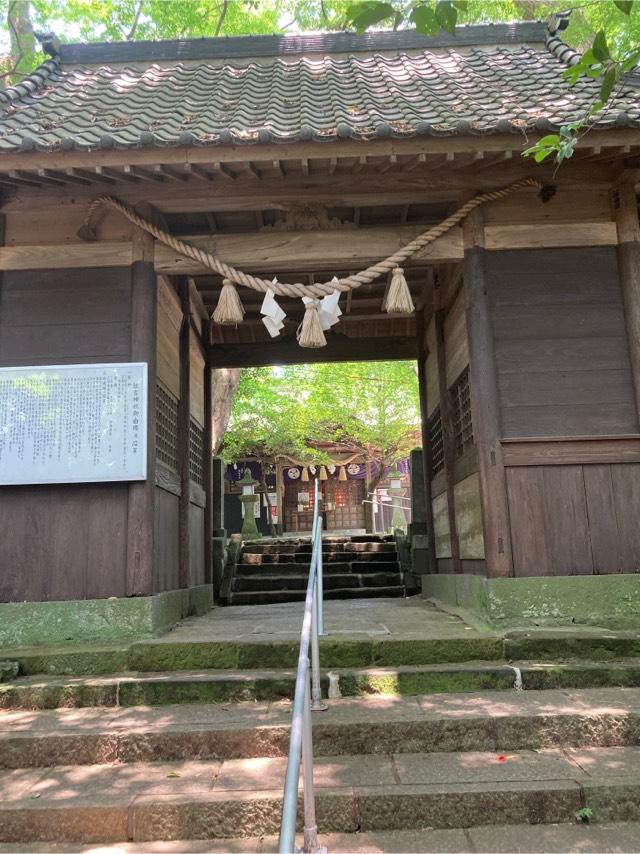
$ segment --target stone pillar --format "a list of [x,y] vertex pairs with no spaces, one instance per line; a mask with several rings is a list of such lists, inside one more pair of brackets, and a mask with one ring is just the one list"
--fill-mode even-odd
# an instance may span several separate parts
[[244,517],[241,532],[243,539],[255,539],[261,536],[256,524],[255,514],[255,502],[261,497],[255,493],[251,495],[241,495],[240,498],[244,508]]

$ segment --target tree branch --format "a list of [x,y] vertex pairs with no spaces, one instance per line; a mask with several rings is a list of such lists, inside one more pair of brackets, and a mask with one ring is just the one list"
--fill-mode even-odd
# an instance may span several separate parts
[[139,0],[139,2],[135,14],[132,26],[127,35],[125,36],[126,40],[131,40],[133,39],[138,26],[141,13],[143,8],[144,0]]
[[218,36],[222,28],[229,6],[229,0],[224,0],[221,12],[214,34],[214,36]]

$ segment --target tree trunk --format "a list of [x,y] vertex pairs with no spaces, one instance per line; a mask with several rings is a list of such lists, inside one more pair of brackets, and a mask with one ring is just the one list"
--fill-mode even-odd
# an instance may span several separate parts
[[240,378],[241,368],[221,368],[212,370],[212,429],[213,451],[214,455],[218,453],[226,431]]
[[37,51],[37,43],[31,19],[31,4],[26,0],[11,0],[8,5],[7,14],[7,24],[10,36],[10,58],[8,68],[4,77],[4,85],[11,85],[20,81],[22,77],[31,71],[34,60],[34,56]]

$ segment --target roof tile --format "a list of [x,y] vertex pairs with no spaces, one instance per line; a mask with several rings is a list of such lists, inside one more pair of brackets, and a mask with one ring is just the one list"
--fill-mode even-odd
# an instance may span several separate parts
[[[555,129],[562,123],[582,117],[597,97],[599,82],[583,78],[571,87],[563,75],[565,67],[555,38],[554,51],[532,44],[470,45],[463,37],[460,45],[420,50],[398,50],[394,55],[354,52],[348,55],[270,56],[256,60],[165,60],[163,65],[146,60],[129,65],[101,64],[72,67],[59,59],[46,61],[34,74],[15,87],[0,94],[0,151],[117,148],[234,143],[287,142],[310,139],[320,142],[343,138],[357,139],[499,133]],[[640,127],[640,104],[637,90],[631,84],[618,93],[607,111],[595,120],[599,127]],[[386,33],[385,50],[393,43]]]

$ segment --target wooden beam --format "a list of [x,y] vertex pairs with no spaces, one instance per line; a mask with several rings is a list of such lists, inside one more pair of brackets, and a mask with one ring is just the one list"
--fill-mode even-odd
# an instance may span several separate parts
[[115,181],[122,181],[137,184],[139,183],[139,179],[135,176],[129,173],[125,172],[123,167],[122,171],[106,166],[96,166],[96,172],[98,175],[113,179]]
[[167,178],[174,181],[184,182],[188,180],[188,175],[183,172],[179,172],[163,164],[157,164],[153,166],[153,171],[156,176],[160,178]]
[[89,180],[73,173],[73,170],[58,171],[58,170],[43,169],[38,171],[38,173],[45,177],[58,181],[62,184],[74,184],[84,186],[91,184]]
[[181,485],[181,493],[179,501],[179,576],[181,589],[188,588],[190,569],[190,496],[191,492],[189,448],[190,440],[190,340],[191,332],[189,286],[187,277],[181,277],[177,283],[182,312],[182,320],[179,341],[180,379],[180,396],[178,410],[177,443],[177,462]]
[[617,251],[624,306],[625,322],[637,412],[640,421],[640,241],[640,225],[638,215],[638,203],[634,187],[629,184],[623,184],[617,188],[615,200],[618,247]]
[[156,592],[155,569],[155,535],[154,531],[155,511],[156,427],[156,372],[157,352],[156,329],[157,308],[156,277],[151,263],[144,260],[143,242],[145,235],[141,235],[139,260],[134,261],[132,268],[131,325],[131,361],[146,362],[148,366],[147,421],[147,481],[130,483],[128,487],[128,504],[126,542],[127,554],[126,587],[128,596],[150,595]]
[[[203,450],[202,462],[205,498],[204,519],[204,583],[210,585],[213,581],[212,548],[213,526],[213,454],[212,389],[212,370],[209,363],[205,361],[204,372],[204,419]],[[207,325],[205,341],[209,344],[209,329]]]
[[[271,278],[273,274],[289,271],[311,272],[327,268],[327,259],[331,259],[331,267],[345,271],[363,268],[391,254],[423,231],[425,226],[407,226],[302,232],[262,232],[250,234],[218,234],[213,241],[213,252],[223,260],[241,269]],[[49,245],[8,246],[0,248],[0,270],[36,269],[66,267],[122,266],[131,263],[131,244],[123,241],[99,241],[67,244],[63,246]],[[617,243],[616,227],[614,222],[587,223],[580,223],[488,226],[486,230],[486,250],[529,248],[612,245]],[[460,228],[456,227],[405,262],[405,268],[422,267],[433,263],[456,262],[462,259],[462,237]],[[162,274],[211,275],[211,270],[158,242],[155,247],[155,267]],[[212,249],[211,236],[185,236],[184,240],[208,251]]]
[[279,340],[252,345],[242,344],[213,344],[207,348],[207,359],[212,368],[252,367],[329,362],[360,361],[384,361],[412,359],[417,357],[417,343],[414,337],[400,338],[393,337],[365,338],[348,338],[344,336],[330,333],[327,337],[327,347],[315,349],[301,348],[295,340]]
[[204,169],[196,164],[186,163],[184,166],[184,170],[187,175],[192,176],[204,181],[209,182],[213,181],[213,176]]
[[[357,157],[361,155],[379,157],[395,154],[401,156],[444,153],[494,152],[514,149],[514,134],[475,136],[418,137],[404,140],[339,140],[329,143],[305,142],[260,144],[251,148],[251,159],[256,162],[260,161],[312,159],[326,159],[329,154],[335,157]],[[109,149],[93,151],[18,152],[2,154],[3,169],[63,168],[102,165],[114,166],[151,164],[158,161],[158,148],[148,147],[136,149]],[[163,164],[210,163],[214,160],[223,163],[238,163],[247,161],[247,146],[230,144],[211,146],[179,146],[163,149],[161,157]],[[595,147],[636,146],[638,142],[636,129],[593,130],[578,142],[576,150]],[[545,134],[530,134],[522,148],[532,145]]]
[[433,458],[428,426],[428,408],[426,362],[428,354],[426,342],[426,325],[425,310],[416,313],[416,326],[418,357],[418,383],[420,404],[422,445],[423,457],[422,461],[423,487],[426,507],[427,535],[427,549],[428,569],[429,573],[437,573],[437,562],[433,513],[433,502],[431,486],[433,478]]
[[[265,208],[285,210],[292,204],[311,201],[333,207],[377,206],[432,202],[452,203],[459,192],[491,190],[531,174],[531,167],[519,156],[500,165],[500,170],[474,168],[470,173],[447,172],[443,154],[432,171],[428,163],[420,171],[404,172],[401,166],[383,175],[371,174],[369,180],[354,181],[350,172],[342,169],[332,175],[311,172],[303,181],[299,173],[264,175],[261,182],[239,175],[236,181],[228,167],[218,171],[215,177],[224,179],[211,182],[190,180],[178,194],[170,181],[155,184],[145,181],[123,185],[122,172],[110,170],[108,174],[121,183],[117,193],[131,205],[140,200],[149,201],[166,212],[187,213]],[[613,167],[596,164],[566,164],[556,177],[551,168],[542,164],[536,167],[536,175],[543,181],[563,187],[575,187],[578,193],[600,187],[608,190],[611,186]],[[86,205],[95,197],[95,187],[79,188],[72,194],[62,196],[51,189],[35,186],[10,203],[10,209],[49,207],[57,211],[65,207],[78,208],[82,199]],[[235,180],[233,193],[228,193],[230,180]],[[553,199],[545,209],[553,210],[555,203]],[[215,169],[215,164],[202,164],[209,170]],[[37,177],[34,172],[30,182],[37,184]],[[0,157],[0,170],[5,161]]]
[[464,220],[464,285],[469,352],[474,441],[477,447],[487,572],[490,577],[508,577],[513,575],[510,524],[505,471],[502,456],[497,373],[484,256],[486,251],[482,210],[477,208]]
[[155,182],[164,182],[164,176],[152,170],[146,169],[140,167],[125,165],[123,169],[124,173],[144,181]]

